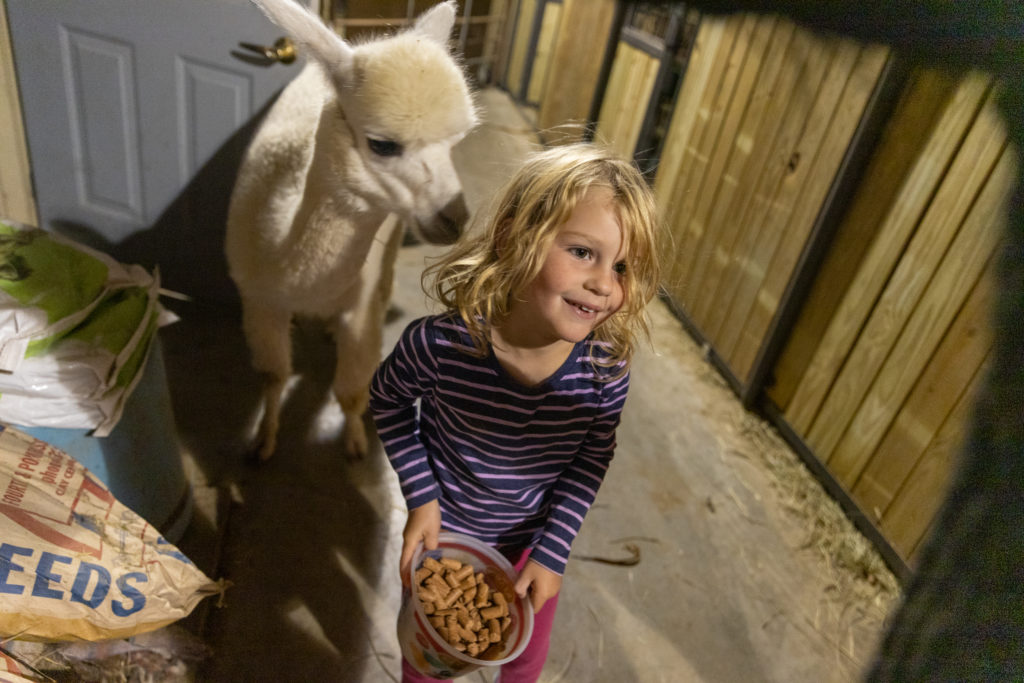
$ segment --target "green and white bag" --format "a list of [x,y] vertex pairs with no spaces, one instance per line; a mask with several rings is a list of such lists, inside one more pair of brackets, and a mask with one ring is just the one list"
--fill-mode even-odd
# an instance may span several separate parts
[[93,436],[107,436],[119,420],[125,403],[141,376],[158,327],[176,319],[158,303],[159,277],[136,265],[125,266],[106,255],[53,233],[0,220],[0,422],[26,426],[93,430]]

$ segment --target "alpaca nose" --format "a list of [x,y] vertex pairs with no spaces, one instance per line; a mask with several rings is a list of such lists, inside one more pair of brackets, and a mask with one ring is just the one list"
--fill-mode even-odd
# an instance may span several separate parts
[[469,213],[463,193],[460,192],[443,208],[437,213],[429,224],[420,226],[425,239],[434,244],[452,244],[458,239],[469,217]]

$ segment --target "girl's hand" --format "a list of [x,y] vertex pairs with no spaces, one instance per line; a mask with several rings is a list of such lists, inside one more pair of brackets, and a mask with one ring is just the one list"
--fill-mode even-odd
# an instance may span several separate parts
[[561,587],[562,577],[556,573],[531,560],[530,559],[521,571],[513,589],[522,600],[529,594],[534,611],[538,612],[549,599],[557,595]]
[[403,586],[409,587],[409,570],[413,555],[418,543],[422,540],[426,550],[436,549],[438,544],[438,537],[441,527],[441,514],[438,501],[435,499],[421,506],[409,511],[408,517],[403,533],[403,545],[400,560],[400,575]]

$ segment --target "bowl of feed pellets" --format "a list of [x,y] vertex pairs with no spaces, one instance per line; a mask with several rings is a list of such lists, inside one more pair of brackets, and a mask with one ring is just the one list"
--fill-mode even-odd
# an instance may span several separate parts
[[420,544],[414,554],[410,567],[410,586],[404,590],[397,630],[403,656],[415,669],[428,676],[442,680],[463,676],[484,667],[500,665],[519,657],[532,635],[534,615],[530,600],[520,600],[514,591],[516,573],[509,561],[495,549],[469,536],[441,531],[437,549],[428,551]]

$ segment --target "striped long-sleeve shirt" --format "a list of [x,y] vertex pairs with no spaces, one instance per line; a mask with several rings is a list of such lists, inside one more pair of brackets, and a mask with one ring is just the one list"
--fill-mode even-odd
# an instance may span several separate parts
[[421,318],[407,326],[391,355],[382,362],[372,381],[370,408],[386,453],[410,510],[438,498],[444,529],[465,533],[501,548],[532,548],[531,559],[562,575],[574,540],[602,482],[615,450],[615,434],[629,386],[629,373],[610,380],[617,370],[594,365],[591,354],[602,352],[600,346],[588,341],[577,343],[565,362],[551,377],[537,386],[527,387],[510,378],[491,351],[483,359],[469,354],[470,338],[457,314]]

